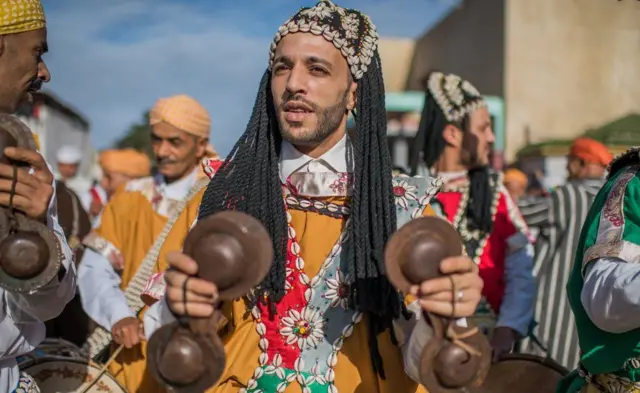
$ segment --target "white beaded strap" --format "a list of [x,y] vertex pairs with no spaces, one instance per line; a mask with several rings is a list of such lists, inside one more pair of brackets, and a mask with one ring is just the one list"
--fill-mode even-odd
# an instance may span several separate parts
[[[187,196],[181,200],[174,213],[166,223],[161,233],[156,239],[152,247],[146,255],[141,265],[125,290],[125,295],[129,308],[135,311],[136,315],[146,306],[140,297],[151,275],[158,259],[160,251],[171,230],[192,198],[209,184],[210,179],[206,177],[198,181],[191,189]],[[88,354],[89,358],[93,358],[102,352],[111,342],[112,338],[111,333],[99,325],[91,334],[82,348],[83,354]]]

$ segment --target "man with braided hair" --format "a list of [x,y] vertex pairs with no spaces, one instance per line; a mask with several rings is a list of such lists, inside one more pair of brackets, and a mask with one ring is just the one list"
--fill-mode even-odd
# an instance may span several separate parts
[[[221,305],[227,326],[220,326],[228,360],[222,377],[211,393],[296,392],[391,393],[425,392],[417,385],[419,360],[410,354],[419,353],[432,331],[420,316],[424,311],[461,318],[472,315],[479,301],[482,283],[471,260],[463,256],[441,260],[440,269],[446,276],[416,285],[411,293],[419,298],[406,307],[402,297],[388,282],[383,262],[384,246],[392,233],[410,219],[434,213],[427,203],[440,186],[434,178],[392,178],[392,166],[386,140],[385,97],[375,27],[365,14],[322,0],[315,7],[301,9],[280,28],[271,47],[269,67],[262,77],[252,115],[245,132],[209,184],[200,209],[199,218],[229,209],[247,213],[262,221],[273,241],[275,258],[267,278],[253,291],[254,296]],[[165,273],[167,288],[163,301],[154,304],[145,317],[146,334],[179,316],[208,317],[213,312],[217,291],[213,283],[197,278],[196,262],[180,252],[167,256],[171,269]],[[356,114],[355,132],[347,134],[346,125],[349,112]]]
[[510,352],[519,338],[528,335],[533,315],[535,288],[533,273],[532,251],[529,232],[515,204],[504,187],[499,176],[488,168],[489,156],[494,139],[490,116],[483,98],[472,84],[456,75],[436,72],[429,75],[424,107],[417,137],[415,160],[412,164],[413,174],[424,172],[441,176],[445,182],[444,189],[437,196],[434,208],[453,223],[463,239],[467,253],[479,267],[484,283],[483,300],[474,319],[491,334],[495,360],[504,352]]

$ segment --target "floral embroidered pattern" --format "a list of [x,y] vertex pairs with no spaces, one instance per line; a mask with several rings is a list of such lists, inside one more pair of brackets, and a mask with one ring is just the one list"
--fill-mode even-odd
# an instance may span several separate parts
[[404,180],[393,180],[393,193],[396,205],[408,211],[408,200],[417,200],[416,193],[417,189],[414,185],[410,185]]
[[347,193],[349,183],[350,184],[352,176],[351,177],[348,173],[342,172],[344,173],[341,173],[339,178],[334,181],[329,187],[331,189],[335,192],[337,193],[346,195]]
[[[350,226],[348,218],[342,233],[315,277],[311,280],[304,271],[304,261],[300,255],[300,248],[295,231],[291,224],[291,215],[287,211],[289,244],[286,271],[286,295],[276,306],[276,314],[263,319],[263,315],[270,315],[269,308],[262,305],[255,306],[251,313],[256,323],[256,330],[260,337],[259,346],[262,352],[259,358],[259,366],[248,383],[248,387],[240,392],[283,392],[290,383],[297,382],[305,392],[314,392],[321,387],[321,391],[338,393],[333,384],[335,375],[333,369],[337,361],[337,353],[341,350],[343,341],[352,334],[354,325],[361,320],[361,314],[352,312],[346,314],[348,319],[340,335],[332,342],[327,341],[323,311],[315,307],[314,298],[324,276],[328,277],[342,251],[342,245],[347,238]],[[305,360],[305,353],[319,350],[327,355],[326,362],[307,364]],[[273,379],[274,374],[278,379]]]
[[335,307],[339,306],[343,308],[343,309],[347,309],[348,303],[349,287],[347,283],[343,281],[339,269],[336,273],[334,278],[325,279],[328,288],[323,296],[331,302],[331,307]]
[[283,326],[279,332],[286,338],[286,344],[289,345],[296,343],[300,349],[304,349],[317,346],[318,342],[323,339],[323,331],[324,321],[319,312],[310,307],[306,307],[301,314],[294,309],[290,310],[289,315],[281,319]]
[[[305,265],[295,229],[291,226],[291,214],[287,210],[288,232],[286,271],[286,291],[284,297],[274,305],[275,313],[271,315],[271,308],[260,303],[250,311],[259,337],[260,354],[257,367],[241,393],[252,393],[283,392],[292,384],[298,384],[303,393],[339,393],[335,384],[335,368],[345,341],[353,334],[355,327],[362,319],[362,314],[348,308],[349,287],[340,269],[343,247],[350,234],[351,227],[350,218],[346,218],[342,232],[315,276],[310,277],[305,271]],[[397,183],[404,182],[406,188],[414,187],[415,199],[407,198],[407,209],[397,207],[398,226],[422,214],[425,207],[441,187],[441,181],[435,179],[430,184],[423,180],[405,179],[394,179]],[[301,198],[285,193],[285,202],[287,207],[301,204]],[[336,178],[326,178],[326,185],[331,184]],[[309,200],[312,206],[317,200]]]
[[620,175],[609,195],[602,213],[605,218],[615,227],[621,227],[624,222],[622,207],[623,204],[626,187],[630,180],[635,176],[635,172],[630,172],[630,171],[621,175]]

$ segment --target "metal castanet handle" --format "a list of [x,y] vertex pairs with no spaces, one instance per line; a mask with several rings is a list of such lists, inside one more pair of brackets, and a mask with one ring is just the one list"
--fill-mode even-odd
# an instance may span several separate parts
[[[433,337],[426,343],[421,356],[420,371],[422,384],[432,393],[455,392],[462,388],[481,384],[488,371],[491,352],[488,340],[474,327],[459,327],[451,316],[424,313],[425,318],[433,328]],[[385,263],[390,281],[400,292],[407,293],[412,285],[417,285],[427,280],[443,276],[439,269],[440,262],[446,258],[462,255],[462,243],[460,237],[450,223],[438,217],[423,217],[411,221],[394,234],[387,245],[385,252]],[[451,280],[456,295],[455,283]],[[455,307],[455,296],[451,307]]]
[[[183,252],[194,260],[198,266],[199,278],[212,282],[218,287],[219,302],[232,301],[248,294],[250,290],[262,281],[268,272],[273,259],[273,250],[270,238],[266,230],[259,221],[244,213],[228,211],[216,214],[199,221],[190,232],[184,243]],[[202,392],[215,385],[222,375],[226,362],[223,344],[217,332],[223,316],[218,305],[210,318],[181,317],[178,321],[161,328],[153,334],[149,341],[148,356],[150,371],[159,382],[177,392],[183,393]]]
[[35,150],[35,144],[31,131],[15,116],[0,114],[0,163],[13,166],[13,172],[9,204],[9,208],[0,208],[0,287],[10,292],[23,293],[33,292],[46,285],[58,275],[63,258],[61,248],[57,238],[51,229],[38,219],[34,219],[15,209],[14,202],[18,176],[18,171],[29,167],[28,163],[12,160],[4,154],[5,147],[13,147],[31,150]]

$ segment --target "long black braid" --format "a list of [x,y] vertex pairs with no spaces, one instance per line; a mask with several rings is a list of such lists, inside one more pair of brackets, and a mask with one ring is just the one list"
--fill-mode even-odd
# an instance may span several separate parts
[[[224,210],[235,210],[244,212],[253,216],[263,224],[272,238],[275,260],[268,275],[255,293],[268,296],[268,300],[280,300],[284,294],[284,288],[287,235],[287,224],[279,174],[278,157],[281,138],[276,125],[270,88],[270,72],[266,71],[262,77],[258,93],[250,120],[244,133],[236,143],[225,161],[209,184],[204,194],[199,213],[199,219]],[[254,296],[252,306],[262,296]]]
[[[356,123],[354,154],[353,193],[351,207],[351,233],[343,249],[346,254],[346,277],[351,289],[349,303],[351,308],[364,313],[369,329],[369,339],[373,368],[384,379],[384,371],[377,344],[377,335],[392,327],[392,320],[406,313],[400,294],[394,289],[386,278],[383,258],[385,243],[397,228],[392,187],[392,164],[386,140],[386,116],[384,88],[380,60],[377,49],[368,70],[358,82],[355,113]],[[259,301],[270,304],[271,314],[275,313],[274,304],[285,295],[287,228],[286,214],[282,194],[278,163],[281,142],[270,89],[270,71],[263,75],[250,121],[244,133],[210,183],[204,195],[199,214],[202,218],[223,210],[232,209],[248,213],[263,223],[271,236],[274,248],[274,262],[267,277],[256,289],[250,303],[250,309]]]
[[[443,134],[445,127],[450,124],[465,132],[469,132],[469,114],[465,114],[459,122],[449,122],[428,88],[416,139],[415,148],[411,165],[411,175],[415,176],[422,161],[426,167],[430,169],[437,163],[444,151],[446,144]],[[469,184],[469,200],[466,211],[466,215],[468,223],[468,230],[479,230],[485,233],[490,233],[493,228],[492,207],[495,183],[491,181],[492,177],[489,166],[483,166],[468,170]]]

